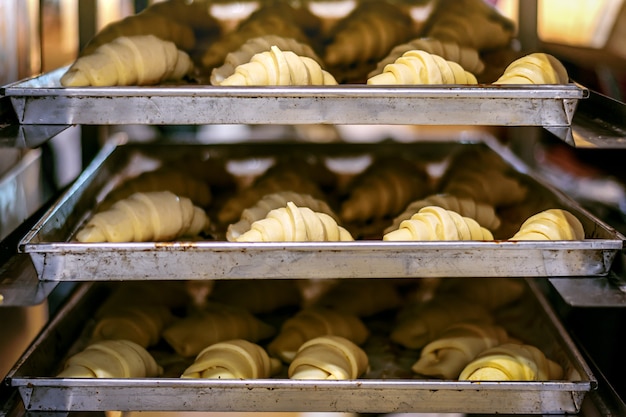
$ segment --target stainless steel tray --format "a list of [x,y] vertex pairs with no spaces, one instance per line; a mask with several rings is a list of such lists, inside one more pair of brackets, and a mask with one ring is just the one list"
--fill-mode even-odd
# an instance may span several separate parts
[[84,283],[18,362],[7,378],[8,384],[18,389],[27,411],[103,411],[108,410],[137,411],[258,411],[391,413],[396,412],[443,412],[525,414],[578,413],[587,393],[597,387],[595,378],[535,283],[527,280],[529,286],[528,313],[537,312],[533,327],[538,347],[546,351],[566,369],[566,379],[558,381],[530,382],[481,382],[432,380],[365,377],[357,380],[341,381],[296,381],[282,377],[254,380],[194,380],[173,378],[132,379],[79,379],[50,377],[58,372],[64,359],[75,346],[80,344],[86,328],[85,318],[91,317],[103,298],[103,283]]
[[[260,278],[345,278],[499,276],[535,277],[540,276],[603,276],[607,274],[617,252],[622,249],[624,239],[622,235],[579,207],[566,196],[533,178],[524,165],[489,136],[481,135],[475,139],[468,138],[462,143],[437,142],[322,145],[318,144],[290,143],[191,146],[110,145],[103,150],[72,186],[19,243],[19,251],[30,254],[40,279],[66,281],[101,280],[145,280]],[[118,243],[81,243],[70,240],[75,231],[90,214],[104,189],[139,165],[137,154],[152,161],[181,152],[209,152],[241,158],[245,156],[257,158],[294,153],[316,155],[372,155],[379,154],[412,155],[422,160],[441,161],[454,150],[474,146],[483,147],[499,154],[530,184],[537,195],[543,195],[555,206],[567,207],[583,222],[588,239],[580,241],[527,241],[387,242],[380,240],[358,240],[351,242],[261,243],[254,244],[213,241]]]
[[587,97],[590,91],[576,84],[529,86],[432,86],[386,87],[359,85],[343,85],[331,87],[223,87],[200,85],[145,87],[62,88],[59,81],[66,68],[61,68],[31,79],[24,80],[0,88],[0,94],[10,97],[20,124],[237,124],[393,124],[448,125],[452,122],[457,125],[542,126],[570,126],[579,100]]

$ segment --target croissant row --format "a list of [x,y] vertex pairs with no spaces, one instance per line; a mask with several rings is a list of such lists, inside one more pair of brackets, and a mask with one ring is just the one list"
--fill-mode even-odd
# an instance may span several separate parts
[[278,359],[269,357],[266,351],[259,345],[243,339],[236,339],[213,344],[202,350],[197,356],[194,361],[182,374],[181,378],[228,379],[249,379],[268,378],[280,371],[282,364]]
[[290,379],[310,379],[341,380],[356,379],[367,371],[369,364],[367,355],[359,346],[347,339],[339,336],[322,336],[310,340],[301,345],[287,372]]
[[196,206],[187,198],[178,196],[168,191],[135,193],[125,199],[117,201],[110,209],[96,213],[76,234],[76,239],[81,242],[129,242],[166,241],[185,236],[196,236],[207,227],[209,222],[207,215],[202,209]]
[[193,64],[188,54],[178,49],[174,43],[162,40],[151,34],[141,36],[123,36],[101,45],[92,52],[78,57],[68,70],[61,78],[61,84],[66,87],[148,85],[157,84],[163,81],[172,80],[179,80],[190,73],[193,68]]

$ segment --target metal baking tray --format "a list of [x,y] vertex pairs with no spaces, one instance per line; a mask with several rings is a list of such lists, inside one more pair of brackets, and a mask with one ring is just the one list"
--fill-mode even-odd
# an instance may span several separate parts
[[532,414],[577,414],[586,395],[597,387],[596,379],[536,284],[527,278],[529,291],[524,318],[533,311],[532,342],[564,367],[566,376],[563,380],[534,382],[476,382],[411,378],[410,373],[387,375],[374,368],[361,379],[342,381],[319,381],[291,380],[281,375],[268,379],[246,380],[193,380],[171,377],[132,379],[83,379],[50,377],[59,371],[65,358],[82,343],[88,328],[88,321],[107,294],[104,285],[125,283],[82,283],[74,295],[20,359],[6,379],[7,383],[18,390],[27,411],[186,411],[344,412],[377,413],[414,412]]
[[[580,276],[590,277],[607,275],[616,254],[623,246],[624,236],[581,208],[565,195],[534,178],[524,165],[489,135],[478,134],[474,140],[468,135],[464,142],[436,142],[348,144],[343,143],[329,144],[293,143],[169,146],[127,144],[106,146],[61,198],[26,235],[19,244],[19,251],[30,254],[40,279],[66,281],[101,280],[135,280],[289,278],[345,278],[503,276],[537,277]],[[441,161],[453,151],[470,147],[481,147],[500,154],[532,188],[534,194],[549,201],[549,207],[566,207],[580,219],[587,233],[587,239],[580,241],[477,241],[387,242],[380,239],[358,239],[353,242],[239,243],[222,240],[126,243],[82,243],[71,241],[71,237],[89,215],[106,188],[117,182],[132,169],[138,169],[142,157],[152,161],[186,152],[228,155],[233,158],[260,158],[279,155],[328,155],[341,161],[343,157],[381,154],[411,156],[423,161]]]
[[20,81],[0,88],[0,94],[11,98],[19,124],[94,124],[98,125],[117,124],[391,124],[447,125],[453,121],[456,125],[541,126],[570,126],[579,100],[588,97],[590,91],[577,84],[529,86],[497,86],[493,85],[384,87],[361,85],[343,85],[328,87],[220,87],[205,85],[186,85],[147,87],[65,88],[60,85],[60,78],[67,68],[61,68],[37,77]]

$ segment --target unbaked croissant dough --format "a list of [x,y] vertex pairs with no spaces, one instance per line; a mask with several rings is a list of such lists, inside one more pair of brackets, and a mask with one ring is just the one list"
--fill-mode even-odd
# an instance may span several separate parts
[[419,359],[413,364],[411,369],[417,374],[444,379],[457,379],[464,367],[483,351],[506,342],[508,338],[506,330],[500,326],[482,323],[463,322],[449,326],[434,340],[422,348]]
[[238,222],[229,225],[227,229],[226,238],[229,241],[234,241],[243,233],[249,230],[252,224],[256,221],[265,218],[271,210],[286,206],[289,201],[300,207],[307,207],[315,212],[319,212],[327,214],[337,220],[337,216],[325,201],[316,198],[308,194],[289,191],[282,191],[265,195],[252,206],[244,209]]
[[326,241],[354,241],[350,233],[327,214],[314,211],[306,207],[298,207],[292,202],[288,202],[286,206],[270,211],[265,218],[252,223],[250,229],[236,238],[236,242],[279,242]]
[[268,351],[272,356],[277,357],[286,362],[291,362],[299,348],[303,343],[318,336],[331,335],[344,337],[359,345],[365,342],[370,332],[358,316],[350,314],[323,308],[306,308],[284,322],[279,333],[268,345]]
[[493,236],[489,230],[483,227],[474,220],[468,217],[464,217],[453,211],[448,210],[435,206],[428,206],[421,209],[409,219],[401,222],[399,228],[384,235],[382,240],[389,241],[417,240],[421,241],[444,240],[493,240]]
[[368,370],[369,362],[367,355],[359,346],[347,339],[339,336],[322,336],[307,341],[300,347],[288,370],[289,379],[307,379],[342,380],[356,379],[362,375]]
[[368,79],[366,84],[371,85],[415,84],[477,84],[477,79],[473,74],[467,71],[457,63],[452,61],[447,61],[442,57],[420,50],[411,50],[404,53],[392,63],[385,66],[383,72]]
[[557,363],[546,357],[544,353],[536,347],[528,344],[506,343],[482,352],[462,370],[458,380],[487,381],[540,381],[557,380],[563,378],[563,368]]
[[308,194],[319,199],[323,194],[316,183],[303,175],[292,170],[282,172],[272,171],[262,176],[250,186],[243,189],[227,200],[219,210],[217,216],[218,220],[224,224],[236,222],[240,217],[244,209],[252,206],[258,202],[263,196],[274,193],[287,191],[296,192],[302,194]]
[[160,339],[163,330],[173,319],[171,312],[166,306],[154,304],[137,304],[133,305],[120,305],[115,308],[111,308],[107,311],[102,312],[96,323],[92,332],[92,341],[119,339],[123,339],[132,341],[145,348],[155,345]]
[[256,54],[247,63],[237,66],[234,73],[222,81],[219,85],[227,86],[288,85],[335,85],[338,83],[331,74],[321,68],[319,63],[309,57],[297,55],[290,51],[282,51],[276,46],[271,46],[270,50]]
[[440,293],[453,294],[479,304],[491,311],[494,311],[513,304],[522,298],[526,288],[524,281],[518,278],[507,278],[503,277],[491,278],[484,278],[476,277],[471,279],[459,278],[448,278],[441,280],[437,290]]
[[439,336],[444,329],[453,324],[464,321],[472,321],[489,323],[493,322],[493,318],[489,311],[481,305],[458,296],[448,295],[439,295],[431,300],[419,303],[414,306],[407,306],[399,317],[390,334],[390,339],[394,342],[411,349],[419,349]]
[[585,236],[584,228],[579,220],[567,210],[559,209],[548,209],[529,217],[521,226],[519,230],[510,240],[583,240]]
[[222,81],[234,73],[238,66],[249,62],[255,54],[264,52],[270,50],[273,45],[284,51],[290,51],[299,56],[307,57],[312,59],[322,66],[323,62],[309,45],[292,38],[270,34],[253,38],[248,40],[238,49],[227,54],[222,65],[212,70],[210,81],[212,85],[220,85]]
[[493,7],[483,0],[440,0],[430,19],[427,23],[426,36],[446,41],[452,41],[465,46],[469,46],[480,51],[508,47],[515,33],[515,27],[514,23],[502,15]]
[[426,194],[430,188],[427,174],[421,168],[406,160],[397,158],[376,160],[353,180],[349,186],[349,193],[343,202],[339,213],[342,220],[346,222],[363,221],[397,215],[409,202]]
[[147,171],[126,180],[107,194],[104,199],[97,207],[98,211],[106,210],[117,201],[126,198],[136,192],[169,191],[179,196],[186,197],[190,199],[196,205],[202,207],[208,207],[212,199],[211,189],[206,182],[195,178],[178,170],[163,168],[151,171]]
[[497,230],[501,223],[495,211],[494,207],[486,203],[476,201],[470,198],[463,198],[448,194],[434,194],[419,200],[413,201],[406,207],[402,213],[395,217],[392,224],[384,230],[386,234],[399,228],[401,222],[407,220],[421,209],[427,206],[437,206],[452,211],[456,212],[462,216],[472,218],[488,230]]
[[174,43],[162,40],[151,34],[141,36],[123,36],[101,45],[92,52],[78,57],[68,70],[61,78],[61,84],[66,87],[105,86],[153,85],[169,80],[179,80],[190,73],[193,68],[193,64],[188,54],[178,49]]
[[266,351],[259,345],[243,339],[235,339],[213,344],[202,350],[197,356],[194,362],[182,373],[181,378],[229,379],[249,379],[268,378],[279,372],[282,367],[280,360],[269,357]]
[[567,71],[561,62],[552,55],[544,53],[533,53],[522,57],[514,61],[506,67],[503,74],[493,84],[565,84],[569,82],[569,77]]
[[475,75],[482,73],[485,67],[477,50],[473,48],[459,45],[458,43],[450,41],[443,41],[438,39],[421,37],[414,39],[406,43],[395,46],[387,56],[378,62],[376,69],[368,74],[368,79],[383,72],[385,66],[391,64],[399,58],[405,53],[412,50],[421,50],[440,57],[448,61],[456,62],[467,71]]
[[148,351],[135,343],[127,340],[105,340],[89,345],[83,350],[68,358],[63,369],[57,376],[64,378],[133,378],[156,377],[161,375],[163,371]]
[[335,26],[331,40],[325,50],[324,59],[325,63],[330,66],[342,66],[382,59],[394,46],[409,39],[412,35],[411,18],[395,5],[385,1],[359,3],[355,9]]
[[163,333],[163,337],[170,346],[179,354],[186,357],[197,355],[204,348],[215,343],[232,339],[244,339],[255,343],[274,335],[275,329],[270,325],[260,320],[255,316],[244,310],[231,308],[221,305],[216,305],[187,316],[166,328]]
[[135,193],[125,199],[117,201],[110,209],[96,213],[76,235],[76,239],[81,242],[131,242],[166,241],[185,236],[196,236],[208,226],[209,220],[204,210],[196,206],[187,198],[178,196],[168,191],[156,191],[158,192]]

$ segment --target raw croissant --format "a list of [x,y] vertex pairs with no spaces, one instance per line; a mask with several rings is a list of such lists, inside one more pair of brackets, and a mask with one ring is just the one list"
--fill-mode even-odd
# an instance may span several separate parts
[[267,313],[283,307],[296,306],[300,303],[300,293],[297,285],[293,280],[275,279],[253,279],[251,280],[216,280],[215,285],[209,299],[222,304],[245,309],[254,314]]
[[300,311],[295,315],[284,322],[278,335],[268,344],[268,351],[272,356],[280,358],[285,362],[291,362],[299,348],[304,342],[319,336],[331,335],[344,337],[359,345],[365,342],[370,333],[360,318],[354,315],[322,308],[309,308]]
[[422,348],[419,360],[413,364],[411,369],[418,374],[444,379],[457,379],[464,368],[483,351],[506,342],[508,338],[506,330],[500,326],[480,323],[463,322],[449,326],[434,340]]
[[322,193],[316,183],[295,171],[289,170],[290,171],[280,172],[273,171],[261,177],[250,186],[244,189],[226,201],[218,212],[217,217],[220,222],[225,224],[237,221],[240,217],[244,209],[252,206],[258,202],[263,196],[274,193],[288,191],[304,194],[309,194],[315,197],[320,197]]
[[541,350],[534,346],[525,344],[507,343],[486,350],[482,352],[462,370],[458,380],[489,381],[544,381],[561,379],[563,375],[563,369],[559,364],[547,358]]
[[558,209],[548,209],[529,217],[521,226],[519,230],[510,240],[583,240],[585,237],[584,229],[580,221],[572,214],[566,210]]
[[341,204],[340,215],[341,219],[347,222],[377,219],[395,215],[399,212],[411,201],[422,196],[428,191],[429,187],[427,174],[412,163],[402,159],[393,158],[376,161],[367,169],[359,175],[355,179],[350,185],[349,193],[345,201]]
[[166,17],[170,20],[190,27],[199,35],[205,37],[214,36],[220,32],[220,23],[211,13],[209,2],[200,1],[178,0],[169,0],[165,1],[153,3],[139,14],[156,14]]
[[102,340],[123,339],[132,341],[145,348],[155,345],[160,339],[163,328],[173,320],[173,316],[168,308],[162,305],[144,304],[146,305],[133,305],[119,306],[114,309],[112,308],[102,314],[97,321],[92,332],[92,340],[97,341]]
[[387,2],[362,2],[347,16],[340,21],[335,28],[330,44],[326,47],[324,62],[330,66],[339,66],[378,60],[382,58],[390,51],[393,46],[405,41],[411,36],[411,19],[401,9]]
[[290,51],[282,51],[276,46],[272,46],[269,51],[255,54],[248,63],[237,66],[234,73],[222,81],[219,85],[225,86],[268,85],[336,85],[337,81],[314,60],[305,56],[299,56]]
[[294,192],[292,191],[284,191],[268,194],[264,196],[252,206],[244,209],[238,222],[228,226],[226,235],[227,241],[234,241],[243,233],[249,230],[252,224],[256,221],[265,218],[271,210],[286,206],[289,201],[300,207],[307,207],[315,212],[319,212],[327,214],[337,220],[336,215],[327,203],[308,194]]
[[280,371],[282,364],[278,359],[269,357],[266,351],[259,345],[243,339],[236,339],[213,344],[207,347],[200,352],[193,363],[182,373],[181,378],[229,379],[249,379],[268,378]]
[[433,38],[416,38],[406,43],[395,46],[388,55],[377,64],[377,68],[368,74],[368,79],[383,72],[385,66],[391,64],[399,58],[405,53],[411,50],[421,50],[440,57],[448,61],[452,61],[457,63],[467,71],[473,74],[481,74],[484,70],[484,64],[480,58],[478,51],[470,47],[462,46],[455,42],[438,40]]
[[196,236],[208,226],[209,221],[205,211],[195,205],[187,198],[178,196],[168,191],[157,191],[159,192],[136,193],[125,199],[117,201],[110,209],[96,213],[76,235],[76,239],[81,242],[129,242],[166,241],[185,236]]
[[214,68],[223,64],[227,55],[232,51],[239,49],[244,43],[250,39],[271,34],[283,37],[292,38],[303,43],[307,43],[308,39],[301,29],[291,21],[277,15],[268,15],[245,21],[243,24],[233,31],[226,34],[210,45],[204,53],[201,59],[202,65],[206,68]]
[[420,241],[435,240],[493,240],[493,236],[489,230],[479,225],[475,220],[468,217],[464,217],[453,211],[448,210],[435,206],[428,206],[421,209],[408,220],[402,221],[398,229],[385,234],[382,240],[389,241],[416,240]]
[[265,218],[252,223],[250,229],[236,238],[236,242],[291,242],[314,241],[353,241],[351,234],[337,223],[332,217],[324,213],[316,212],[306,207],[298,207],[292,202],[288,202],[286,207],[271,210]]
[[387,282],[367,279],[341,279],[339,283],[323,294],[317,302],[316,305],[338,311],[362,317],[371,316],[380,312],[392,309],[398,307],[401,302],[401,298],[396,287],[392,284]]
[[193,64],[187,53],[177,49],[174,43],[162,40],[152,35],[119,37],[108,43],[101,45],[91,53],[78,57],[68,70],[61,78],[61,84],[66,87],[103,86],[152,85],[169,80],[179,80],[191,72]]
[[133,378],[156,377],[161,375],[163,371],[147,350],[133,342],[126,340],[106,340],[91,344],[80,352],[72,356],[66,361],[64,369],[56,376],[64,378]]
[[514,23],[502,15],[498,11],[483,0],[444,0],[438,2],[436,10],[433,12],[426,32],[427,36],[445,41],[452,41],[464,46],[468,46],[480,51],[488,49],[494,49],[508,46],[513,38],[515,30]]
[[569,77],[567,71],[561,62],[553,56],[545,53],[532,53],[516,60],[507,66],[503,74],[493,84],[565,84],[569,82]]
[[385,233],[388,233],[399,228],[401,222],[407,220],[421,209],[427,206],[435,206],[456,212],[462,216],[472,218],[489,230],[497,230],[501,222],[495,211],[494,207],[486,203],[478,202],[470,198],[463,198],[448,194],[436,194],[413,202],[408,205],[403,212],[396,217],[391,225],[385,229]]
[[473,74],[467,71],[457,63],[452,61],[446,61],[443,57],[419,50],[411,50],[406,52],[392,63],[385,66],[382,73],[367,79],[367,85],[417,84],[477,84],[477,79]]
[[391,332],[390,337],[392,341],[410,349],[419,349],[439,336],[444,329],[453,324],[464,321],[470,321],[492,323],[493,319],[489,311],[479,304],[467,300],[457,296],[449,296],[439,295],[431,300],[418,304],[409,310],[403,312]]
[[153,171],[148,171],[140,174],[125,181],[106,195],[105,199],[98,205],[98,211],[106,210],[117,201],[126,198],[136,192],[169,191],[179,196],[186,197],[190,199],[195,205],[202,207],[208,207],[212,198],[211,190],[207,183],[177,170],[165,169],[161,168]]
[[337,336],[325,336],[315,338],[304,343],[299,349],[288,370],[289,379],[307,379],[342,380],[355,379],[361,376],[368,370],[369,364],[367,354],[356,344],[345,338]]
[[322,61],[308,44],[300,42],[295,39],[271,34],[253,38],[248,40],[238,49],[227,54],[224,63],[220,66],[212,70],[210,80],[212,85],[220,85],[221,82],[235,72],[236,67],[249,62],[255,54],[264,52],[270,50],[273,45],[284,51],[290,51],[299,56],[309,57],[321,65]]
[[163,337],[170,346],[179,354],[186,357],[197,355],[204,348],[215,343],[232,339],[243,339],[256,342],[272,336],[276,332],[272,326],[260,320],[250,313],[244,310],[234,309],[223,306],[216,307],[207,309],[188,316],[172,324],[164,330]]
[[130,37],[152,35],[164,41],[174,43],[178,49],[189,52],[195,47],[196,43],[194,32],[188,25],[177,22],[166,16],[161,15],[158,13],[142,13],[129,16],[121,20],[109,24],[97,33],[80,52],[80,56],[88,55],[92,53],[100,46],[111,42],[119,37]]

